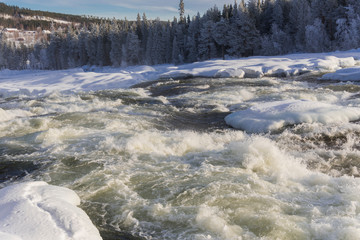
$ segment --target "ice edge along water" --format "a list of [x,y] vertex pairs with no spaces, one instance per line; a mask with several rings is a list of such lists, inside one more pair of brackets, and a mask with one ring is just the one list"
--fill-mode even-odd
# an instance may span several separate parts
[[[297,54],[274,57],[256,57],[228,60],[215,60],[176,66],[172,65],[144,66],[136,66],[123,69],[117,68],[89,68],[54,71],[14,71],[4,70],[0,71],[0,94],[4,97],[15,94],[36,95],[47,94],[54,91],[63,92],[93,91],[106,89],[125,88],[137,83],[164,78],[180,78],[192,76],[213,77],[237,77],[288,76],[310,71],[331,72],[338,72],[324,75],[323,79],[341,79],[345,73],[352,76],[344,80],[359,80],[360,68],[355,67],[360,59],[360,50],[351,50],[353,51],[313,54]],[[1,222],[0,237],[8,239],[49,239],[61,235],[66,239],[101,239],[100,235],[84,212],[75,206],[80,203],[78,196],[71,190],[54,186],[50,186],[43,182],[32,182],[11,186],[0,190]],[[287,124],[296,123],[299,117],[296,113],[287,111],[288,107],[296,106],[301,110],[304,102],[298,102],[280,103],[276,106],[267,106],[270,108],[277,108],[285,117],[292,116]],[[262,131],[270,130],[277,124],[264,124]],[[20,112],[13,112],[13,116],[24,115]],[[348,110],[339,108],[340,113]],[[341,69],[351,67],[351,71]],[[306,109],[309,113],[315,109]],[[333,108],[330,104],[326,109]],[[284,126],[278,123],[278,127]],[[314,117],[319,118],[319,114]]]

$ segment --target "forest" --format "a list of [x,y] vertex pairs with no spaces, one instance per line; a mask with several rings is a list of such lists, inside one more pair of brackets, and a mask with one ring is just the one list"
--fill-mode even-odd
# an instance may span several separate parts
[[151,20],[147,19],[146,14],[138,15],[136,21],[105,19],[94,22],[89,22],[78,25],[61,26],[51,25],[51,33],[47,40],[43,39],[30,46],[26,45],[17,46],[8,42],[4,34],[0,35],[0,69],[63,69],[79,67],[87,65],[123,67],[142,64],[150,65],[170,63],[175,64],[180,64],[219,58],[226,59],[259,55],[277,55],[302,52],[321,52],[352,49],[360,47],[360,1],[356,0],[251,0],[238,3],[224,5],[220,10],[216,5],[208,10],[203,15],[185,16],[183,0],[179,2],[179,16],[171,21]]

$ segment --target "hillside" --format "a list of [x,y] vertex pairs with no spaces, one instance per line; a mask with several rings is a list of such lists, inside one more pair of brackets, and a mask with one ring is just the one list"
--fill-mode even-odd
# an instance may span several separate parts
[[0,28],[15,28],[23,30],[32,31],[36,30],[39,26],[43,29],[50,29],[51,23],[54,23],[56,27],[65,25],[74,24],[101,23],[100,22],[105,20],[96,17],[90,16],[82,16],[50,12],[45,11],[33,10],[26,8],[21,8],[17,6],[11,6],[4,3],[0,2]]

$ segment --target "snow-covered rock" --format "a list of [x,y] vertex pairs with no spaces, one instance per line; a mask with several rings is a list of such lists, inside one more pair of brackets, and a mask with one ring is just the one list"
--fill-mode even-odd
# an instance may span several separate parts
[[244,130],[249,133],[260,133],[279,130],[285,126],[303,123],[312,123],[317,122],[325,124],[338,123],[343,123],[358,120],[360,119],[360,108],[348,107],[329,104],[320,102],[303,100],[287,100],[283,101],[278,101],[258,104],[249,108],[248,109],[232,113],[225,117],[226,124],[238,129]]
[[66,188],[49,185],[47,183],[39,181],[40,182],[28,182],[6,187],[0,190],[0,239],[9,240],[29,240],[52,239],[75,240],[97,240],[102,239],[98,231],[84,211],[76,206],[80,204],[80,199],[74,191]]

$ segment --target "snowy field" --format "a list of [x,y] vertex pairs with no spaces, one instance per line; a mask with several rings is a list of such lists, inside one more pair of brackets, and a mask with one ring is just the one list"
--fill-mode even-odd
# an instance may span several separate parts
[[[93,91],[126,88],[139,83],[160,79],[197,77],[232,78],[258,78],[270,76],[283,77],[297,75],[308,72],[323,73],[322,80],[333,80],[360,81],[360,49],[351,51],[313,54],[296,54],[273,57],[253,57],[229,60],[214,60],[182,65],[137,66],[124,68],[103,68],[91,67],[56,71],[35,71],[31,70],[17,71],[4,70],[0,71],[0,97],[4,98],[21,94],[34,96],[45,95],[55,92],[89,92]],[[78,207],[80,200],[76,193],[66,188],[52,186],[40,181],[20,184],[7,187],[0,190],[0,239],[16,240],[25,239],[101,239],[99,232],[92,224],[85,212]],[[297,100],[274,101],[268,104],[254,105],[243,111],[236,111],[225,118],[226,122],[230,125],[250,133],[265,133],[269,131],[276,131],[288,125],[303,123],[341,124],[360,119],[360,111],[358,107],[342,106],[301,99]],[[28,116],[26,112],[7,110],[0,109],[0,121],[8,121],[23,116]],[[197,220],[205,226],[205,222],[200,218]],[[209,217],[205,213],[204,218]]]

